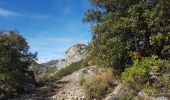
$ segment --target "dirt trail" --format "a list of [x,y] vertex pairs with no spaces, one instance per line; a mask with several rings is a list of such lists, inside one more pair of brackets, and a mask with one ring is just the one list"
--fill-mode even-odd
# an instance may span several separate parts
[[[28,93],[26,93],[12,100],[87,100],[87,98],[85,94],[85,92],[82,86],[80,86],[80,80],[84,78],[89,78],[94,76],[98,73],[96,72],[102,71],[102,69],[100,69],[95,66],[91,66],[91,67],[84,69],[82,69],[71,74],[67,76],[63,77],[64,78],[56,82],[54,82],[43,84],[35,89],[36,90],[31,91]],[[120,91],[120,87],[117,87],[119,88],[115,90],[116,92],[116,93],[110,94],[108,95],[107,99],[103,99],[106,100],[114,100],[113,97],[115,98],[116,97],[112,94],[116,94]],[[86,71],[86,72],[84,71],[85,69]],[[113,99],[110,99],[111,98]]]
[[78,82],[73,81],[69,81],[69,83],[65,84],[62,89],[59,90],[61,91],[59,91],[54,95],[50,98],[53,98],[55,100],[86,100],[86,97],[84,91]]
[[54,99],[50,98],[54,95],[55,95],[64,88],[65,85],[69,83],[68,81],[56,81],[58,82],[45,83],[40,85],[33,90],[23,94],[21,94],[13,99],[9,99],[12,100],[56,100],[58,99]]

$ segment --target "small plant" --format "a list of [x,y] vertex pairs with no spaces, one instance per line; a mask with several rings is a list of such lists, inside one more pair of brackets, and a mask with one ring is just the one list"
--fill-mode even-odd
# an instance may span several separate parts
[[148,83],[147,82],[144,86],[143,90],[146,94],[150,95],[154,95],[154,94],[158,93],[158,90],[154,88]]
[[[128,92],[125,94],[124,95],[120,96],[119,100],[134,100],[134,97],[136,94],[135,94],[135,91],[132,90],[128,90]],[[139,99],[139,100],[143,100],[143,99]],[[136,100],[136,99],[135,99]],[[138,100],[138,99],[137,99]]]
[[80,80],[80,82],[83,86],[85,90],[86,94],[87,95],[89,99],[95,99],[93,98],[100,99],[106,94],[108,89],[113,87],[115,84],[113,80],[114,78],[113,79],[113,74],[111,69],[106,69],[105,71],[96,76],[89,79],[85,79],[84,81],[84,79]]
[[82,78],[80,80],[80,85],[82,86],[84,84],[85,80],[86,79]]
[[87,73],[88,69],[83,69],[82,71],[83,73]]

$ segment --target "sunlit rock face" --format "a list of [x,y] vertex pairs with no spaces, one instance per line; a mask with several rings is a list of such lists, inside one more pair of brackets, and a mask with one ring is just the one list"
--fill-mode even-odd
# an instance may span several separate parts
[[65,59],[60,59],[56,65],[54,66],[57,67],[59,69],[65,67],[67,64]]
[[85,58],[87,53],[86,48],[87,46],[83,44],[78,44],[76,45],[75,45],[70,48],[66,51],[66,60],[68,65],[72,63],[77,62]]
[[71,64],[75,62],[77,62],[81,60],[85,59],[85,58],[87,54],[87,49],[86,51],[87,46],[83,44],[77,44],[73,46],[68,49],[65,54],[65,59],[63,59],[59,60],[59,61],[56,65],[56,66],[58,69],[63,68],[70,65]]
[[46,63],[41,64],[47,67],[55,67],[59,69],[64,68],[75,62],[81,61],[81,60],[85,59],[85,58],[87,54],[87,48],[86,50],[87,46],[83,44],[77,44],[73,46],[68,49],[65,53],[65,59],[53,60],[50,61]]

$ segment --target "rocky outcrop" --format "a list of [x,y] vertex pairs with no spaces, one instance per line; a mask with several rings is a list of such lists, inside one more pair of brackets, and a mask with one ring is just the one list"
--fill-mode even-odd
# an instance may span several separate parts
[[[85,59],[85,58],[87,54],[87,49],[86,51],[87,46],[83,44],[77,44],[73,46],[68,49],[65,54],[65,59],[55,60],[56,62],[49,66],[45,66],[48,67],[56,67],[57,69],[61,69],[66,67],[67,66],[68,66],[73,63],[76,62],[80,61],[81,60]],[[43,65],[47,65],[45,62]],[[54,63],[54,60],[53,61]]]
[[66,51],[66,60],[68,65],[70,65],[72,63],[77,62],[85,58],[87,53],[86,46],[87,48],[87,46],[83,44],[77,44],[73,46]]
[[57,66],[58,69],[60,69],[70,65],[71,64],[75,62],[77,62],[84,59],[86,57],[87,53],[86,47],[88,47],[86,45],[82,44],[77,44],[73,46],[68,49],[65,54],[65,59],[59,60],[59,61],[56,66]]

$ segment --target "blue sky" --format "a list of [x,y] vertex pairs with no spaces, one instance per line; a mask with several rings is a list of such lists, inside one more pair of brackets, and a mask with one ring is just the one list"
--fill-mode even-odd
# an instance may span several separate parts
[[37,62],[43,62],[48,61],[52,59],[57,59],[64,58],[64,52],[71,46],[77,43],[83,43],[87,44],[90,40],[91,39],[90,26],[89,24],[84,24],[80,21],[84,16],[85,11],[90,8],[90,6],[88,0],[0,0],[0,29],[17,29],[20,33],[22,35],[26,38],[30,46],[30,50],[33,52],[38,51],[38,57],[39,61]]

